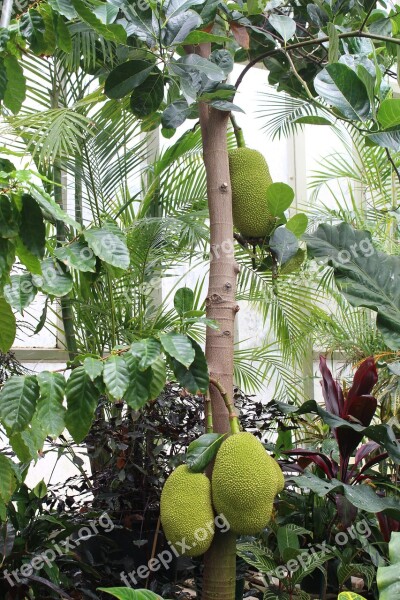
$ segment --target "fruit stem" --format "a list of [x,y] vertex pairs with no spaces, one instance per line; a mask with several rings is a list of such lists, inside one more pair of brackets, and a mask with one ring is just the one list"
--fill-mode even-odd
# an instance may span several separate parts
[[234,133],[236,139],[237,145],[240,148],[246,147],[246,145],[242,129],[238,124],[235,117],[231,114],[230,118]]
[[208,394],[204,396],[205,407],[206,425],[206,433],[213,433],[213,423],[212,406],[211,399],[209,395],[210,394]]
[[216,387],[224,401],[224,402],[229,414],[229,418],[231,433],[235,434],[240,432],[240,424],[233,404],[231,399],[229,398],[228,394],[220,382],[210,377],[210,383]]

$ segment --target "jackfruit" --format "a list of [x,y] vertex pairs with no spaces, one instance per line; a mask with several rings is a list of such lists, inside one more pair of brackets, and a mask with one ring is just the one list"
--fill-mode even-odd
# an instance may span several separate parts
[[266,193],[267,189],[272,182],[268,166],[265,159],[261,153],[255,150],[244,147],[229,151],[229,161],[232,195],[233,223],[240,233],[246,238],[263,238],[271,233],[276,219],[271,215],[268,206]]
[[285,486],[285,481],[284,476],[280,467],[277,461],[273,460],[273,465],[276,472],[277,484],[277,488],[276,493],[278,494],[283,491],[283,490]]
[[251,535],[261,532],[270,520],[275,496],[281,484],[279,480],[275,462],[267,453],[261,442],[249,432],[241,432],[228,437],[222,444],[217,454],[212,476],[212,492],[214,506],[218,514],[223,514],[228,522],[232,531],[238,534]]
[[207,476],[202,473],[192,473],[186,465],[181,465],[167,478],[162,491],[160,503],[160,518],[166,538],[180,554],[185,554],[189,556],[199,556],[208,550],[213,539],[215,530],[211,493],[211,483]]

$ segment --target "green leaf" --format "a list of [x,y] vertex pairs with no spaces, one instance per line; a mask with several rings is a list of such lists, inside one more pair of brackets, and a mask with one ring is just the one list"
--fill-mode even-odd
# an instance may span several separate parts
[[294,192],[292,188],[288,185],[284,183],[272,183],[267,189],[266,193],[268,206],[271,215],[277,217],[283,214],[291,205],[293,201],[294,197]]
[[78,241],[55,249],[54,254],[56,258],[70,268],[75,268],[80,271],[85,272],[96,272],[96,259],[92,251],[87,244]]
[[195,358],[195,350],[189,337],[183,334],[173,333],[162,333],[160,336],[160,341],[167,355],[171,356],[184,366],[189,367],[193,362]]
[[0,420],[6,428],[12,432],[19,432],[24,430],[31,421],[35,411],[36,405],[39,395],[39,388],[36,376],[22,376],[13,375],[5,383],[0,392]]
[[393,600],[399,597],[400,591],[400,579],[399,575],[400,553],[400,532],[392,532],[389,544],[389,556],[392,564],[388,566],[379,566],[377,572],[377,582],[379,593],[379,600]]
[[133,92],[130,99],[130,108],[134,115],[140,118],[146,117],[157,111],[163,101],[164,95],[164,81],[163,76],[159,69],[154,69],[149,75],[145,81],[136,88]]
[[209,33],[202,31],[197,30],[191,32],[185,39],[182,43],[182,45],[197,45],[203,43],[208,43],[206,42],[222,44],[227,42],[229,38],[222,36]]
[[43,479],[32,489],[32,491],[37,498],[41,499],[45,497],[47,493],[47,487]]
[[81,0],[70,0],[71,3],[81,19],[85,22],[99,34],[106,39],[120,44],[126,44],[127,36],[126,32],[123,26],[119,24],[113,24],[107,25],[102,23],[102,22],[88,6]]
[[276,31],[280,34],[283,39],[285,43],[291,39],[294,35],[296,31],[296,22],[291,18],[287,16],[281,15],[271,14],[269,18],[269,22]]
[[21,66],[16,57],[9,55],[4,58],[4,65],[6,70],[8,82],[5,94],[4,95],[4,105],[15,115],[19,112],[25,99],[26,93],[26,80]]
[[75,9],[71,5],[70,0],[48,0],[48,3],[55,11],[64,16],[69,20],[74,20],[77,16]]
[[21,313],[28,306],[29,306],[36,296],[37,290],[32,281],[32,276],[26,273],[19,275],[12,275],[10,279],[12,283],[4,285],[4,296],[8,303],[16,310]]
[[22,14],[19,24],[20,33],[21,33],[23,37],[27,39],[34,53],[35,51],[40,50],[42,43],[43,45],[44,38],[43,34],[45,30],[45,24],[42,17],[36,9],[30,9]]
[[331,126],[333,123],[326,118],[318,116],[305,116],[292,120],[294,121],[291,122],[300,124],[321,125],[326,125]]
[[161,354],[161,348],[160,344],[156,339],[152,338],[148,338],[132,344],[130,351],[132,355],[139,359],[139,367],[141,370],[145,370],[158,360]]
[[142,589],[134,590],[129,588],[115,587],[113,588],[98,588],[99,591],[103,591],[120,600],[163,600],[160,596],[150,591]]
[[51,258],[47,258],[41,262],[42,275],[33,275],[32,279],[36,287],[41,288],[44,292],[57,297],[61,297],[67,295],[72,289],[73,285],[73,281],[70,273],[66,273],[60,263]]
[[50,215],[56,220],[61,221],[65,223],[70,225],[79,231],[81,230],[81,225],[78,223],[59,206],[45,191],[38,187],[32,184],[31,189],[31,193],[33,197],[43,210]]
[[9,239],[13,238],[18,234],[19,228],[19,224],[18,222],[19,216],[13,204],[7,196],[2,194],[0,197],[0,237]]
[[4,59],[0,57],[0,100],[3,100],[6,92],[8,82],[6,70],[4,63]]
[[68,430],[76,443],[81,443],[90,430],[98,402],[99,393],[96,387],[83,367],[78,367],[72,371],[66,385],[67,411],[65,417],[65,423]]
[[5,299],[0,297],[0,351],[4,353],[8,352],[14,342],[16,334],[16,320],[10,306]]
[[203,472],[207,466],[215,457],[222,443],[226,437],[226,434],[212,433],[200,435],[200,437],[189,444],[186,455],[186,461],[191,471],[196,473]]
[[66,410],[63,404],[66,385],[65,377],[62,374],[48,371],[43,371],[38,374],[37,379],[39,384],[40,394],[37,406],[37,418],[45,430],[46,434],[53,438],[57,438],[63,431],[65,427],[65,416]]
[[18,239],[17,242],[15,252],[22,265],[24,265],[30,273],[37,275],[41,275],[42,272],[41,267],[41,262],[38,257],[33,254],[26,248],[21,239]]
[[198,73],[206,76],[212,81],[220,82],[225,80],[226,76],[223,70],[217,65],[210,60],[201,57],[192,53],[184,56],[172,61],[169,65],[169,70],[173,73],[181,77],[184,76],[193,77],[193,73]]
[[383,100],[381,104],[377,113],[377,118],[382,127],[385,129],[393,127],[400,125],[400,99],[388,98]]
[[287,227],[278,227],[273,233],[270,239],[269,244],[271,252],[273,253],[280,265],[284,264],[297,254],[299,246],[297,237],[290,231],[285,228]]
[[195,358],[189,367],[184,366],[181,362],[173,358],[171,360],[174,373],[178,380],[190,393],[195,394],[199,392],[206,393],[209,386],[209,375],[207,362],[203,351],[199,344],[192,339],[190,340],[195,352]]
[[267,0],[248,0],[247,3],[248,14],[251,15],[257,15],[263,12],[265,9],[267,2]]
[[328,58],[328,62],[331,64],[337,62],[339,58],[339,37],[338,32],[335,26],[331,21],[327,25],[327,30],[329,38]]
[[102,375],[103,371],[104,364],[102,360],[96,359],[92,357],[86,357],[83,362],[83,367],[85,371],[90,378],[93,382]]
[[22,204],[20,230],[20,236],[25,247],[29,252],[38,258],[43,258],[44,254],[46,239],[45,225],[42,212],[38,204],[32,196],[28,194],[23,194],[22,199]]
[[68,27],[62,15],[54,14],[55,26],[55,31],[56,43],[60,50],[66,53],[72,52],[72,38]]
[[290,525],[283,525],[278,528],[277,535],[277,541],[280,554],[283,555],[284,551],[288,548],[295,549],[299,549],[300,547],[298,536],[296,532],[291,529]]
[[154,63],[143,60],[131,60],[116,67],[107,78],[105,84],[104,92],[109,98],[116,99],[122,98],[139,86],[149,77],[151,72],[154,71]]
[[375,249],[372,242],[371,235],[368,231],[356,230],[346,223],[335,226],[324,224],[320,225],[314,234],[304,236],[307,243],[309,255],[317,259],[323,259],[333,266],[336,283],[343,294],[353,306],[362,306],[374,310],[377,314],[377,326],[384,338],[385,342],[391,349],[396,350],[400,348],[400,288],[398,284],[400,273],[400,257],[386,254]]
[[232,54],[227,50],[223,49],[219,49],[213,51],[210,56],[210,60],[217,65],[225,74],[227,77],[234,67],[234,62]]
[[397,152],[399,151],[400,147],[400,128],[395,128],[392,130],[384,131],[366,135],[366,139],[371,141],[379,146],[385,148],[389,148]]
[[154,400],[160,395],[164,388],[166,384],[166,367],[165,360],[163,356],[159,356],[156,361],[153,362],[150,368],[151,370],[151,379],[149,389],[149,400]]
[[178,289],[174,297],[174,306],[177,313],[181,316],[188,312],[192,310],[194,305],[194,294],[192,290],[186,286],[182,288]]
[[111,4],[100,4],[93,9],[94,14],[96,15],[103,24],[110,24],[114,23],[118,15],[119,11],[118,7]]
[[297,237],[301,237],[305,233],[308,224],[308,220],[307,216],[303,213],[299,213],[290,218],[285,224],[285,228],[292,232]]
[[365,597],[353,592],[349,592],[347,591],[345,592],[340,592],[337,600],[365,600]]
[[232,112],[230,111],[235,111],[244,113],[243,109],[236,105],[231,102],[225,100],[221,100],[215,99],[217,100],[212,100],[208,102],[209,105],[217,109],[218,110]]
[[17,480],[12,461],[7,457],[4,454],[0,453],[0,499],[4,504],[8,504],[13,494],[17,487]]
[[130,255],[125,241],[118,236],[107,229],[106,227],[102,228],[96,228],[92,228],[84,231],[83,234],[89,246],[100,259],[113,266],[126,270],[130,264]]
[[162,124],[164,128],[169,129],[175,129],[182,125],[188,117],[190,113],[190,108],[185,100],[180,99],[175,101],[168,106],[164,111],[162,117]]
[[371,107],[367,90],[364,84],[354,71],[346,65],[341,63],[335,63],[328,66],[319,73],[314,80],[314,86],[318,94],[324,99],[339,110],[346,118],[358,121],[364,121],[368,119],[371,111]]
[[151,396],[150,392],[150,388],[153,375],[151,368],[142,371],[139,366],[139,359],[131,354],[127,353],[124,357],[129,373],[129,384],[124,396],[124,398],[128,406],[134,410],[138,410],[144,406]]
[[112,355],[104,362],[103,377],[108,392],[114,399],[121,399],[127,389],[129,382],[129,374],[126,362],[122,356]]

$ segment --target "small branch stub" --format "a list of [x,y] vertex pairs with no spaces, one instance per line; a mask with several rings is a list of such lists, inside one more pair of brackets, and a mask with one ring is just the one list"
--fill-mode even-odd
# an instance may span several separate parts
[[221,184],[220,189],[222,193],[226,193],[228,190],[228,183],[225,182]]

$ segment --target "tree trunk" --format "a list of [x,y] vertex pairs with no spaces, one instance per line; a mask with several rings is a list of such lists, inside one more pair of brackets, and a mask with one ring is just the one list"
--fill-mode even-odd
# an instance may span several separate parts
[[[232,398],[233,390],[234,321],[238,307],[235,300],[237,275],[239,270],[234,257],[232,207],[232,203],[227,144],[227,127],[230,113],[217,110],[203,103],[200,107],[200,120],[203,144],[203,154],[207,178],[207,189],[210,218],[210,263],[209,286],[206,302],[208,318],[214,319],[220,326],[219,330],[207,329],[206,354],[211,377],[219,382]],[[202,600],[234,600],[236,579],[236,537],[232,532],[222,533],[217,531],[212,546],[205,556]],[[221,395],[215,387],[211,386],[210,391],[214,431],[224,433],[230,431],[228,413]],[[191,50],[207,59],[211,52],[210,44],[203,44]]]

